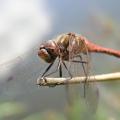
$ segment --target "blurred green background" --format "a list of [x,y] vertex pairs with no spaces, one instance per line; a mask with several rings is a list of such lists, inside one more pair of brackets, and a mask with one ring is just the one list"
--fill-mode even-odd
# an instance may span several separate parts
[[[116,0],[106,1],[102,0],[84,1],[80,0],[80,1],[75,0],[75,1],[70,0],[65,1],[47,0],[8,0],[1,0],[0,5],[0,59],[1,57],[0,64],[8,61],[20,55],[35,46],[39,46],[42,41],[56,38],[58,35],[69,32],[73,32],[79,34],[83,36],[88,40],[98,45],[105,47],[114,49],[120,51],[120,22],[119,24],[120,18],[120,1]],[[18,93],[14,94],[10,93],[5,93],[3,85],[4,84],[0,85],[0,120],[34,120],[32,119],[39,120],[87,120],[120,120],[120,92],[119,81],[109,82],[97,83],[100,94],[99,101],[98,109],[96,114],[91,114],[87,108],[85,99],[81,98],[78,103],[77,102],[73,108],[68,108],[68,103],[66,97],[66,92],[64,86],[58,86],[51,89],[42,87],[37,90],[28,91],[24,93]],[[91,61],[93,67],[94,75],[99,74],[103,74],[116,72],[120,71],[120,59],[112,56],[101,54],[92,53]],[[36,79],[34,83],[36,85]],[[11,84],[11,88],[13,87]],[[23,85],[19,84],[21,86]]]

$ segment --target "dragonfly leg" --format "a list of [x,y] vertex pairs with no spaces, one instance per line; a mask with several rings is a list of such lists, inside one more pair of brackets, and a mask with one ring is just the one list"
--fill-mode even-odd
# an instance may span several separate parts
[[45,82],[47,82],[45,78],[44,77],[44,76],[48,71],[50,69],[54,62],[50,64],[47,68],[43,74],[39,79],[39,82],[38,80],[37,85],[41,85],[41,84],[45,79]]
[[45,77],[46,77],[54,73],[55,73],[60,70],[61,62],[62,64],[61,57],[60,59],[56,70],[44,76]]
[[84,64],[82,63],[88,63],[86,61],[78,60],[73,60],[70,62],[76,62]]
[[86,96],[85,95],[86,91],[85,93],[86,88],[87,80],[88,77],[85,69],[84,63],[86,63],[87,65],[88,62],[82,60],[82,59],[81,55],[78,55],[74,57],[79,57],[81,59],[79,60],[73,60],[70,62],[77,62],[82,64],[83,72],[84,70],[84,75],[86,76],[84,85],[83,90],[84,88],[84,93],[83,94],[85,99]]
[[70,74],[70,78],[68,78],[65,80],[58,83],[54,85],[48,87],[55,87],[55,86],[63,83],[67,83],[71,78],[72,80],[72,75],[69,70],[67,66],[64,61],[60,62],[63,63],[65,67],[69,73]]
[[[84,90],[84,99],[86,97],[85,92],[86,94],[85,90],[86,90],[87,78],[88,78],[87,73],[86,73],[84,64],[82,63],[83,70],[86,77],[85,79]],[[78,58],[79,56],[82,61],[82,58],[79,54]]]
[[[44,79],[47,83],[47,79],[45,77],[49,76],[50,75],[55,73],[60,70],[60,76],[62,76],[61,66],[62,62],[62,60],[63,59],[59,58],[59,62],[56,70],[48,74],[41,78]],[[48,86],[50,87],[55,87],[57,84],[53,85]],[[49,67],[48,66],[49,70],[52,65]]]
[[43,74],[42,77],[46,74],[53,64],[54,62],[50,64]]
[[60,65],[59,76],[62,77],[62,64]]
[[74,57],[78,57],[82,60],[74,60],[74,59],[70,61],[72,62],[76,62],[85,63],[89,63],[87,61],[83,61],[81,55],[78,55]]
[[[62,81],[54,85],[54,86],[52,86],[53,88],[55,86],[63,83],[67,83],[69,80],[72,79],[72,75],[71,72],[69,71],[68,66],[65,63],[64,61],[60,62],[63,63],[70,76],[70,78],[67,78],[66,80]],[[71,62],[79,62],[83,64],[83,63],[88,63],[86,61],[80,60],[78,61],[78,60],[72,60]],[[61,69],[60,69],[61,70]],[[62,71],[61,72],[62,72]],[[60,77],[61,77],[61,76]]]
[[[59,76],[62,77],[62,64],[60,64],[59,72]],[[58,84],[53,85],[49,86],[50,87],[54,87]]]
[[62,60],[63,64],[69,73],[70,77],[70,78],[67,78],[67,79],[56,84],[57,85],[61,84],[62,83],[66,83],[71,79],[72,79],[72,75],[69,70],[67,65],[66,65],[64,61],[63,62]]

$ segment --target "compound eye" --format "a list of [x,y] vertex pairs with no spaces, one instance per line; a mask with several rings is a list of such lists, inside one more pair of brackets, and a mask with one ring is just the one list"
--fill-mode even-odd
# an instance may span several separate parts
[[55,50],[50,48],[49,48],[46,50],[50,53],[54,54]]
[[59,55],[59,49],[56,43],[52,40],[48,40],[45,44],[44,46],[47,51],[55,55]]

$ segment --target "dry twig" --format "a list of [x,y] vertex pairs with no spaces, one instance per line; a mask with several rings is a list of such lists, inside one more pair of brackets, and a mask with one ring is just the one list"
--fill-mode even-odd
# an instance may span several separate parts
[[[96,80],[96,82],[103,82],[107,81],[120,80],[120,72],[116,72],[118,73],[103,74],[103,75],[90,76],[89,82],[94,82],[92,81]],[[53,85],[60,82],[65,80],[67,78],[47,78],[46,77],[47,81],[43,81],[41,82],[41,86],[48,86]],[[85,79],[85,77],[76,77],[72,78],[72,79],[68,81],[68,84],[73,84],[84,83]],[[37,80],[37,84],[40,80],[40,79],[39,77]],[[61,83],[63,84],[59,84],[61,85],[65,85],[65,83]]]

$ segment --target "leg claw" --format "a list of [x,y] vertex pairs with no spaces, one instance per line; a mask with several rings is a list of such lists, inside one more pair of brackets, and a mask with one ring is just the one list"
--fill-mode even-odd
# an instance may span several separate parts
[[50,88],[52,88],[56,86],[58,84],[53,84],[55,85],[49,85]]
[[37,80],[37,85],[40,86],[44,86],[45,85],[47,81],[46,78],[42,77],[40,79],[40,76]]

